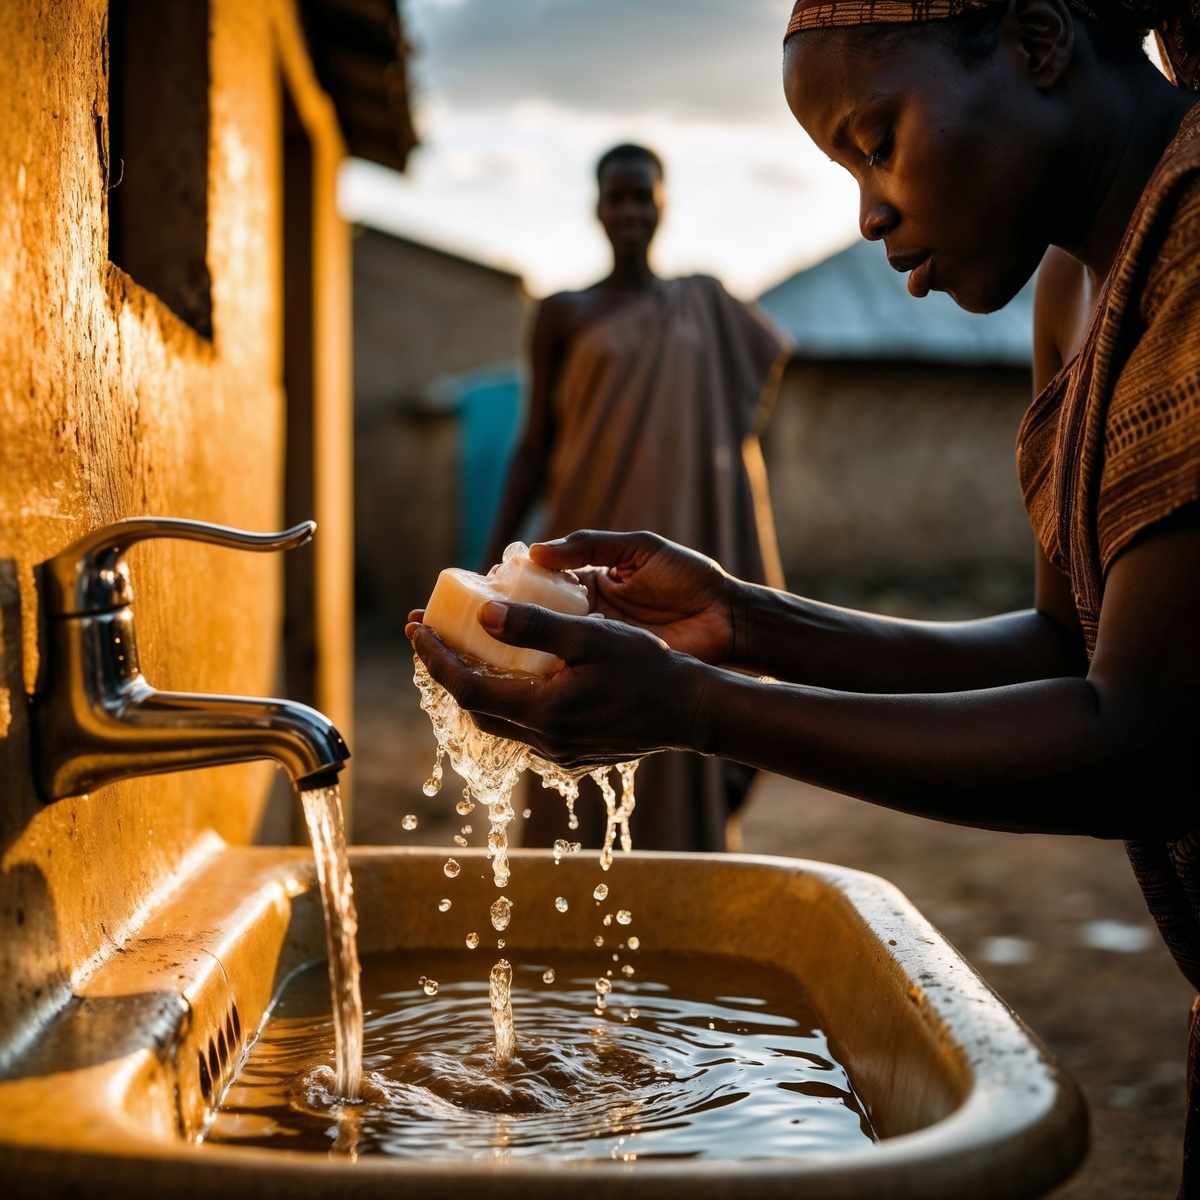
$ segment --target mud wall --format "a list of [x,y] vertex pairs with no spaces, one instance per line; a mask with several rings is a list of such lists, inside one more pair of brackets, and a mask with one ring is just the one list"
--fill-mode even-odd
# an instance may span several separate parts
[[[193,862],[226,841],[243,843],[254,836],[273,771],[266,765],[148,778],[42,808],[32,790],[28,700],[38,668],[36,565],[91,527],[146,512],[211,520],[254,529],[278,528],[282,514],[285,397],[281,386],[280,71],[284,71],[314,144],[314,237],[317,254],[317,436],[324,466],[316,481],[318,518],[324,520],[316,571],[324,670],[320,694],[335,719],[348,723],[349,489],[348,241],[334,210],[334,173],[342,151],[332,108],[314,81],[290,0],[211,0],[208,53],[207,269],[211,280],[211,338],[184,322],[160,298],[109,262],[108,190],[120,186],[120,164],[108,163],[107,3],[103,0],[9,0],[0,7],[0,229],[0,594],[0,1066],[38,1022],[69,996],[72,978],[117,949],[141,912]],[[143,668],[151,682],[164,688],[268,695],[278,687],[282,562],[189,544],[162,542],[137,547],[130,556]],[[176,216],[166,193],[160,219]]]
[[1028,605],[1032,594],[1033,542],[1016,478],[1015,435],[1032,393],[1029,372],[1003,368],[963,368],[903,363],[826,363],[795,360],[788,367],[764,442],[784,571],[791,588],[832,601],[876,606],[887,593],[921,598],[921,615],[956,615]]

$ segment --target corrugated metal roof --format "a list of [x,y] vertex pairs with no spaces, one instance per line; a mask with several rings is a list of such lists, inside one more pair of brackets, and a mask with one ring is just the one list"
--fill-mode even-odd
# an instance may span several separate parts
[[300,11],[309,48],[320,83],[332,98],[348,150],[351,154],[400,171],[404,171],[409,153],[419,143],[411,116],[407,62],[411,49],[402,32],[397,0],[301,0]]
[[908,294],[905,276],[889,267],[882,244],[857,240],[853,245],[767,290],[759,299],[763,308],[794,339],[797,356],[829,360],[883,360],[1028,367],[1032,359],[1033,281],[1002,311],[984,316],[967,313],[944,293],[933,293],[918,302]]

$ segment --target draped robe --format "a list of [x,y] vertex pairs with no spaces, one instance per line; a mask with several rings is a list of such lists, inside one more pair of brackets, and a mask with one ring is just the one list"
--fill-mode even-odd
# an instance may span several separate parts
[[[736,300],[713,277],[695,276],[664,281],[579,332],[570,345],[554,398],[555,439],[542,537],[558,537],[578,529],[649,530],[713,557],[738,578],[783,586],[758,434],[765,417],[767,385],[782,362],[784,339],[759,311]],[[745,768],[692,754],[670,752],[645,759],[637,775],[638,806],[631,825],[635,845],[644,849],[724,850],[728,818],[740,805],[753,774]],[[599,793],[589,779],[577,806],[581,829],[570,833],[558,802],[537,795],[524,837],[525,845],[547,845],[560,836],[598,845],[605,825]]]

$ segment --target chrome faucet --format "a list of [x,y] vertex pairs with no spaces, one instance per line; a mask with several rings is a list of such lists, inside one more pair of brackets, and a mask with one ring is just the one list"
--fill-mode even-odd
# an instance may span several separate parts
[[141,517],[124,520],[86,535],[37,568],[43,614],[42,663],[33,704],[36,783],[44,802],[81,794],[120,779],[260,759],[275,759],[297,784],[316,787],[332,783],[350,754],[340,734],[326,716],[306,706],[284,700],[163,692],[150,687],[140,672],[135,635],[132,585],[124,555],[133,544],[153,538],[178,538],[257,552],[293,549],[309,542],[317,526],[310,521],[278,534],[253,533],[190,520]]

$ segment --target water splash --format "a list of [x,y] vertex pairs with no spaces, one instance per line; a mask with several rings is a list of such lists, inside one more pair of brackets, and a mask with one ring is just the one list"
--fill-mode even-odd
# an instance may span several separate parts
[[[489,825],[487,844],[496,886],[503,889],[508,883],[510,875],[508,830],[515,816],[510,798],[522,774],[529,770],[541,778],[543,786],[557,791],[565,801],[572,816],[579,793],[579,782],[589,774],[600,786],[606,809],[606,830],[600,865],[606,870],[611,867],[617,838],[626,853],[633,847],[628,823],[636,802],[634,784],[637,760],[620,764],[616,768],[623,787],[620,802],[609,778],[612,768],[568,770],[543,759],[521,743],[482,732],[448,692],[433,680],[421,659],[414,658],[414,682],[420,694],[420,707],[429,716],[437,744],[436,764],[427,783],[436,795],[442,783],[442,763],[445,758],[465,783],[464,801],[455,807],[462,816],[478,803],[488,811]],[[572,852],[576,843],[565,842],[560,854]]]
[[489,997],[495,1034],[495,1060],[497,1067],[504,1068],[511,1063],[516,1047],[516,1041],[512,1013],[511,993],[512,969],[507,960],[501,959],[491,969],[489,985]]
[[[444,758],[467,785],[454,810],[464,817],[482,804],[488,815],[487,851],[496,888],[505,889],[510,882],[509,829],[515,817],[511,796],[523,772],[530,771],[541,777],[543,787],[558,791],[567,805],[569,828],[579,827],[575,809],[581,779],[590,774],[600,788],[606,811],[606,831],[599,864],[606,872],[612,866],[617,838],[626,853],[633,847],[628,824],[635,807],[634,778],[638,762],[621,763],[617,769],[623,790],[619,803],[610,778],[612,767],[569,771],[539,757],[523,744],[483,732],[445,689],[436,683],[419,657],[414,657],[414,682],[419,692],[421,709],[430,717],[437,745],[435,763],[424,789],[427,795],[437,795],[443,780]],[[496,1038],[495,1061],[499,1067],[508,1064],[516,1048],[510,1000],[511,966],[502,958],[491,971],[490,994]],[[502,895],[491,905],[492,928],[503,933],[511,920],[512,904]],[[580,843],[561,838],[554,846],[554,862],[581,850]],[[460,865],[451,858],[443,869],[449,878],[458,876]],[[554,903],[559,912],[567,911],[567,901],[559,896]],[[453,840],[460,845],[465,841],[465,832]]]
[[335,1086],[337,1095],[344,1100],[354,1101],[360,1098],[362,1079],[363,1010],[360,985],[360,969],[356,940],[358,922],[354,899],[352,879],[347,858],[343,815],[339,786],[304,790],[300,797],[313,850],[325,921],[327,955],[335,1038]]

